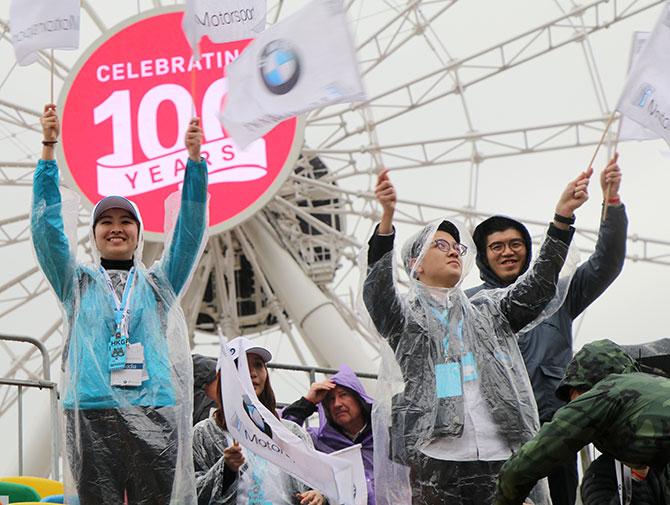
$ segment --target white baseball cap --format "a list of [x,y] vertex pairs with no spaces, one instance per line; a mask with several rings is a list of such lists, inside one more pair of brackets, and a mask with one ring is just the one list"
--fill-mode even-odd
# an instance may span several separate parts
[[227,349],[231,358],[236,359],[239,355],[241,351],[257,354],[266,363],[272,360],[272,354],[268,349],[256,343],[245,337],[236,337],[236,338],[228,342],[226,346]]

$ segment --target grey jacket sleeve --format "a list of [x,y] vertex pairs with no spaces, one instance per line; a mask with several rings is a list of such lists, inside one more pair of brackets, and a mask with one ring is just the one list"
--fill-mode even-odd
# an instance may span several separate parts
[[376,230],[369,241],[368,262],[368,273],[363,286],[363,300],[366,308],[377,330],[382,337],[388,340],[389,345],[395,350],[402,335],[405,324],[405,320],[402,301],[396,289],[394,278],[394,264],[393,245],[394,235],[386,236],[378,236]]
[[555,295],[559,274],[567,255],[568,247],[574,233],[574,227],[567,230],[561,230],[550,224],[549,229],[538,256],[531,269],[510,288],[500,300],[500,310],[507,319],[513,331],[516,332],[520,330],[539,316],[544,308]]
[[601,224],[594,252],[576,271],[571,282],[565,303],[570,315],[574,320],[580,314],[607,289],[620,273],[623,267],[626,251],[626,238],[628,221],[624,205],[618,206],[609,206],[606,220]]

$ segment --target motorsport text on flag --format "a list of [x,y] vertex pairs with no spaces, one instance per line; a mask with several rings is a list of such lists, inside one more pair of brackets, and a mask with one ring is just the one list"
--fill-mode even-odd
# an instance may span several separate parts
[[[346,505],[363,505],[367,504],[366,485],[362,485],[364,492],[356,489],[355,484],[365,480],[359,446],[353,448],[352,452],[341,457],[320,452],[309,446],[299,437],[293,433],[257,399],[250,377],[246,353],[226,345],[222,345],[219,360],[221,375],[221,397],[228,432],[241,445],[258,456],[275,465],[329,498],[330,503]],[[360,465],[353,466],[350,460],[359,461]],[[354,475],[354,471],[360,472],[360,475]]]
[[365,95],[347,19],[342,0],[313,0],[299,11],[270,27],[248,46],[239,57],[227,67],[229,92],[220,118],[229,135],[242,147],[262,136],[283,120],[331,104],[365,100]]
[[183,18],[182,27],[186,37],[193,50],[195,57],[199,58],[198,43],[205,34],[214,43],[228,42],[254,38],[265,29],[266,19],[266,0],[186,0],[186,10]]
[[636,122],[646,129],[651,130],[670,144],[670,2],[666,1],[663,9],[649,38],[630,71],[617,107],[622,114]]
[[38,58],[38,51],[46,49],[77,49],[79,45],[80,21],[80,0],[12,0],[10,7],[10,29],[12,42],[18,64],[24,66],[35,62]]

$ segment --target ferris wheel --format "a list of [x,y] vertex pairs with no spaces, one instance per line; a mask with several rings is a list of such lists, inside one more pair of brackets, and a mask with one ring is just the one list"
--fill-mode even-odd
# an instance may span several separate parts
[[[345,0],[368,100],[314,111],[299,121],[297,146],[287,160],[291,167],[265,200],[232,225],[214,228],[190,287],[182,302],[192,334],[192,347],[197,350],[218,344],[220,335],[273,339],[283,361],[332,367],[346,362],[359,371],[375,371],[376,343],[356,313],[359,253],[380,214],[372,194],[377,170],[388,167],[400,190],[396,222],[402,232],[445,215],[471,226],[498,209],[492,195],[504,185],[498,172],[508,172],[517,186],[542,156],[579,152],[583,161],[597,144],[614,104],[609,102],[617,91],[605,85],[613,72],[602,74],[601,63],[609,64],[608,55],[613,44],[625,53],[637,17],[649,28],[662,0],[595,0],[581,4],[565,0],[533,2],[460,2],[453,0]],[[0,163],[0,254],[5,266],[0,275],[0,334],[31,335],[44,343],[56,371],[63,337],[61,316],[53,296],[31,253],[29,218],[32,173],[38,158],[40,105],[49,101],[50,59],[45,51],[31,68],[15,65],[8,25],[8,6],[0,10]],[[54,70],[56,97],[60,95],[90,49],[121,27],[183,8],[171,0],[82,0],[80,50],[71,52],[56,51]],[[551,207],[541,186],[554,177],[567,182],[571,171],[523,181],[524,194],[504,212],[523,218],[538,241]],[[0,362],[0,377],[36,378],[41,366],[39,353],[0,342],[7,359]],[[630,234],[628,258],[660,266],[669,265],[670,242]],[[268,22],[273,23],[295,11],[303,1],[268,1]],[[88,208],[82,205],[78,223],[78,254],[90,254]],[[15,390],[0,387],[0,417],[11,410],[18,399]],[[147,265],[160,255],[163,242],[149,236],[143,253]],[[590,252],[598,230],[579,229],[578,247]],[[552,73],[557,59],[575,58],[570,74]],[[561,107],[566,96],[577,106],[568,111]]]

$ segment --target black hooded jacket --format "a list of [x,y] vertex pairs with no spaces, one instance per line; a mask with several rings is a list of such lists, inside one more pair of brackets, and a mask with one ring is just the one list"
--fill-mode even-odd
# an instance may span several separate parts
[[[555,391],[564,374],[567,365],[572,358],[572,322],[594,301],[602,294],[621,272],[625,258],[627,226],[627,218],[624,205],[609,207],[606,220],[600,227],[594,253],[583,263],[579,266],[572,280],[564,303],[557,312],[533,329],[518,337],[518,344],[524,359],[538,406],[540,421],[550,421],[554,414],[564,403],[555,396]],[[473,237],[477,246],[477,265],[480,271],[480,277],[485,283],[465,291],[469,298],[481,290],[498,288],[506,286],[490,268],[486,259],[486,246],[487,226],[493,219],[504,220],[512,227],[520,231],[526,243],[528,253],[526,263],[521,273],[525,272],[530,264],[531,254],[531,237],[524,225],[519,222],[503,216],[494,216],[480,224],[475,230]]]
[[193,426],[199,422],[209,417],[210,409],[216,407],[216,403],[209,397],[205,394],[205,386],[214,381],[216,377],[216,371],[217,359],[212,357],[205,356],[193,353],[192,357],[193,363],[194,385],[193,422]]

